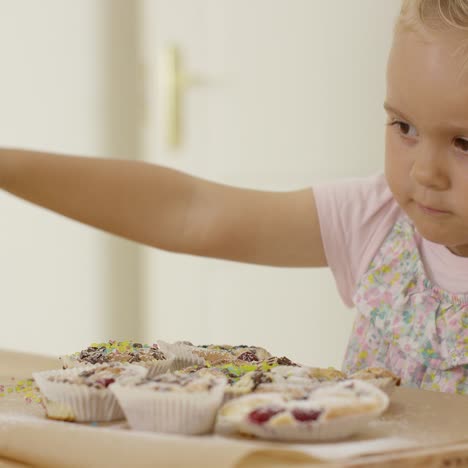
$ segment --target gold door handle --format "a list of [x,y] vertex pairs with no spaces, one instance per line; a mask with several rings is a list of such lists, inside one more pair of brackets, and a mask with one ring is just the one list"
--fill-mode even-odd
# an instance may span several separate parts
[[182,145],[183,125],[183,96],[187,88],[195,84],[200,84],[201,80],[197,77],[188,75],[184,69],[182,55],[180,48],[175,45],[169,45],[163,51],[160,67],[162,75],[161,78],[162,95],[164,99],[163,106],[164,117],[163,122],[166,142],[169,149],[177,149]]

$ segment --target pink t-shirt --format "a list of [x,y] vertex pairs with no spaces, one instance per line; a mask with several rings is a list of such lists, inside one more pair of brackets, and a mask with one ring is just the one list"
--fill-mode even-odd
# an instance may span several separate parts
[[[358,283],[395,223],[403,213],[391,193],[384,176],[380,174],[376,176],[324,183],[313,186],[326,258],[335,278],[339,293],[347,306],[353,307],[353,297]],[[433,243],[419,236],[418,245],[427,276],[437,285],[448,292],[457,294],[468,293],[468,258],[456,256],[444,246]]]

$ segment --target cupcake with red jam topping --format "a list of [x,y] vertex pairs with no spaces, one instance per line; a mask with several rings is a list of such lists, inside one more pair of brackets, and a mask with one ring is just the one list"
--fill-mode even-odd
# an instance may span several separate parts
[[113,384],[110,388],[117,398],[131,427],[138,430],[180,434],[204,434],[212,431],[217,411],[222,403],[226,379],[220,376],[189,374],[184,375],[168,373],[151,378],[142,379],[138,382],[120,383]]
[[131,341],[120,341],[110,340],[106,343],[94,343],[85,349],[70,355],[60,357],[64,369],[78,366],[108,363],[114,362],[124,364],[134,364],[142,366],[146,368],[151,376],[167,372],[171,369],[175,358],[173,354],[162,351],[157,344],[149,345]]
[[116,382],[127,382],[138,381],[146,375],[148,370],[143,367],[129,364],[124,365],[119,363],[105,363],[60,370],[46,371],[33,373],[34,378],[44,398],[46,413],[49,418],[60,420],[82,422],[105,422],[123,419],[124,415],[115,397],[108,387]]
[[337,440],[351,436],[366,427],[368,423],[381,415],[389,405],[388,396],[374,386],[363,381],[352,380],[329,384],[315,388],[307,397],[299,400],[293,399],[282,393],[268,393],[247,395],[227,402],[218,412],[215,431],[224,435],[242,434],[270,440],[297,441]]

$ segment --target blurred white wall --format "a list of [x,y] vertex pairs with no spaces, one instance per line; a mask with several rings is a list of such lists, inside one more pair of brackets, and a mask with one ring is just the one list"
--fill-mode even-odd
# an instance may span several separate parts
[[[383,105],[385,94],[385,66],[392,37],[393,25],[401,0],[145,0],[145,30],[146,34],[145,61],[149,70],[147,96],[149,112],[146,131],[146,156],[149,160],[229,184],[254,188],[286,190],[310,186],[325,180],[369,175],[383,169],[385,116]],[[354,311],[346,308],[339,297],[331,272],[327,269],[279,269],[177,255],[152,250],[145,255],[145,292],[148,324],[145,335],[169,340],[186,339],[198,343],[222,342],[262,345],[276,354],[284,354],[300,362],[324,366],[340,366],[354,319]],[[167,70],[158,69],[158,61],[168,46],[178,46],[183,73],[197,77],[200,83],[183,90],[182,97],[182,145],[175,150],[168,147],[163,129],[168,126],[167,91],[155,92],[155,82],[167,83]]]
[[[144,152],[143,143],[144,113],[151,114],[159,103],[145,101],[142,92],[144,82],[140,54],[155,58],[156,43],[140,44],[142,0],[80,0],[75,2],[59,0],[0,0],[0,146],[16,146],[90,156],[155,159],[161,161],[159,154]],[[155,310],[159,291],[165,284],[158,275],[144,277],[144,263],[161,261],[154,251],[65,219],[0,192],[0,347],[56,354],[78,350],[93,341],[111,338],[157,339],[161,330],[159,314],[174,314],[175,327],[195,328],[197,319],[184,312]],[[375,0],[387,5],[378,21],[386,26],[380,29],[374,22],[359,37],[368,35],[379,55],[367,57],[383,75],[385,58],[381,53],[389,47],[392,13],[397,11],[399,0]],[[335,350],[333,357],[328,351],[320,356],[324,364],[337,364],[352,322],[352,314],[346,316],[339,339],[333,332],[334,321],[341,320],[338,309],[334,314],[301,318],[301,326],[326,328],[337,343],[324,337]],[[383,76],[366,76],[373,84],[359,83],[363,90],[362,95],[345,96],[357,110],[343,145],[356,136],[352,129],[360,126],[360,108],[380,106],[384,91]],[[368,154],[359,161],[369,173],[381,167],[383,120],[379,132],[368,136],[365,129],[352,144],[365,148]],[[322,173],[314,179],[353,175],[352,169],[337,158],[333,166],[330,158],[321,167]],[[226,173],[224,181],[258,186],[258,179],[239,169],[238,173]],[[262,140],[257,148],[243,135],[242,143],[249,145],[251,153],[236,155],[237,145],[230,146],[231,156],[249,159],[251,154],[267,153]],[[233,271],[226,263],[206,260],[212,278],[219,278]],[[300,359],[304,340],[291,337],[287,346],[277,351],[285,354],[292,352]],[[273,188],[283,180],[260,165],[266,180],[261,186]],[[205,327],[203,337],[214,340],[231,339],[233,335],[221,335],[218,328]],[[263,290],[251,288],[252,301],[260,304],[269,291],[266,286]],[[337,296],[324,295],[319,307],[327,310],[338,301]],[[327,109],[326,117],[333,124],[337,111],[342,119],[341,109]],[[155,89],[154,76],[149,72],[145,90]],[[218,153],[220,159],[212,171],[222,168],[227,155]],[[311,182],[308,173],[296,181],[302,185]],[[182,295],[176,281],[168,293]],[[210,26],[214,29],[234,26],[227,22]],[[286,146],[284,134],[271,137]],[[255,18],[250,16],[251,34],[255,34]],[[174,276],[177,282],[184,273],[179,269]],[[350,0],[335,0],[334,5],[339,10],[339,4]],[[363,60],[368,52],[363,49],[358,56]],[[340,48],[339,37],[330,47]],[[146,134],[156,131],[147,123]],[[256,335],[249,335],[246,339],[257,342]],[[349,35],[355,26],[350,18]],[[258,90],[265,84],[258,78]],[[268,309],[264,307],[260,314],[268,315]],[[337,82],[350,77],[336,76]],[[311,271],[311,280],[319,273]],[[234,287],[230,295],[239,294]],[[338,86],[336,93],[345,93]],[[217,311],[213,305],[213,317]]]
[[[137,3],[118,0],[83,0],[65,2],[61,0],[0,0],[0,145],[23,147],[74,154],[134,158],[138,156],[137,126],[140,103],[137,86],[136,21]],[[0,191],[0,317],[0,347],[50,353],[69,352],[80,348],[92,341],[109,337],[138,336],[138,312],[136,287],[138,283],[138,258],[134,245],[28,204]]]

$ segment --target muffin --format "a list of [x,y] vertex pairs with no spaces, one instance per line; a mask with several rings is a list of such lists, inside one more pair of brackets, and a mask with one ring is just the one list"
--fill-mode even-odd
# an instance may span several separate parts
[[196,366],[206,366],[206,360],[193,352],[193,346],[191,343],[183,341],[179,342],[171,343],[166,342],[162,340],[158,340],[158,344],[162,350],[166,353],[170,353],[174,356],[174,360],[172,364],[171,370],[173,371],[183,369],[187,367]]
[[115,382],[120,382],[138,381],[146,375],[148,370],[143,367],[129,364],[124,365],[119,363],[105,363],[60,370],[46,371],[33,373],[33,377],[42,393],[47,416],[52,419],[81,422],[103,422],[123,419],[124,415],[116,399],[108,387]]
[[281,393],[251,394],[229,401],[219,410],[214,431],[226,435],[240,434],[271,440],[307,442],[321,440],[334,440],[346,438],[365,428],[369,422],[382,414],[388,406],[388,396],[374,386],[363,381],[349,380],[317,387],[309,393],[308,397],[298,400]]
[[151,378],[140,379],[138,382],[118,383],[111,385],[110,388],[117,398],[131,427],[138,430],[180,434],[204,434],[212,431],[217,411],[222,403],[226,378],[219,376],[188,374],[184,375],[168,373]]
[[382,390],[390,396],[394,390],[396,386],[399,386],[401,382],[401,378],[384,368],[373,367],[360,370],[348,376],[350,379],[354,379],[363,380],[376,386]]
[[118,341],[110,340],[106,343],[97,343],[91,344],[88,348],[70,355],[60,357],[64,369],[78,366],[108,363],[115,362],[124,364],[125,363],[140,365],[148,369],[150,375],[157,375],[169,371],[173,365],[174,357],[172,353],[162,351],[157,344],[149,345],[131,341]]
[[[191,366],[175,372],[177,374],[191,374],[221,376],[227,378],[227,384],[225,388],[225,400],[256,390],[256,381],[250,390],[246,389],[241,385],[242,389],[239,389],[237,384],[244,375],[249,374],[257,376],[267,372],[279,365],[279,362],[284,363],[284,367],[289,365],[294,366],[298,366],[285,357],[281,358],[273,357],[259,363],[255,362],[249,362],[238,360],[226,360],[218,361],[213,364],[207,364],[203,365]],[[234,390],[230,387],[235,386]],[[260,370],[262,372],[255,372]]]
[[230,346],[232,345],[205,345],[197,347],[204,349],[216,349],[227,352],[237,360],[248,362],[258,362],[263,361],[271,357],[271,354],[265,349],[261,347],[256,346],[240,345]]
[[267,368],[264,363],[262,369],[247,373],[226,389],[226,398],[232,398],[256,392],[288,392],[292,397],[299,398],[303,397],[313,388],[324,383],[329,383],[338,382],[346,379],[346,375],[339,371],[332,368],[326,369],[302,366],[279,365]]
[[257,346],[237,345],[218,345],[214,344],[200,345],[194,345],[190,342],[186,341],[181,341],[173,343],[160,342],[159,343],[163,349],[170,351],[176,356],[176,362],[173,368],[175,370],[181,369],[195,365],[215,364],[221,362],[226,363],[234,360],[238,360],[246,362],[260,362],[271,357],[271,354],[263,348]]
[[270,368],[278,366],[287,366],[300,367],[298,364],[292,361],[288,358],[285,356],[280,357],[274,356],[272,356],[258,363],[258,370],[266,370],[266,368]]
[[185,375],[186,374],[191,374],[221,376],[227,378],[227,384],[231,385],[239,380],[243,375],[256,369],[256,366],[242,361],[235,361],[231,362],[221,363],[212,365],[208,364],[201,366],[192,366],[176,371],[175,374]]

